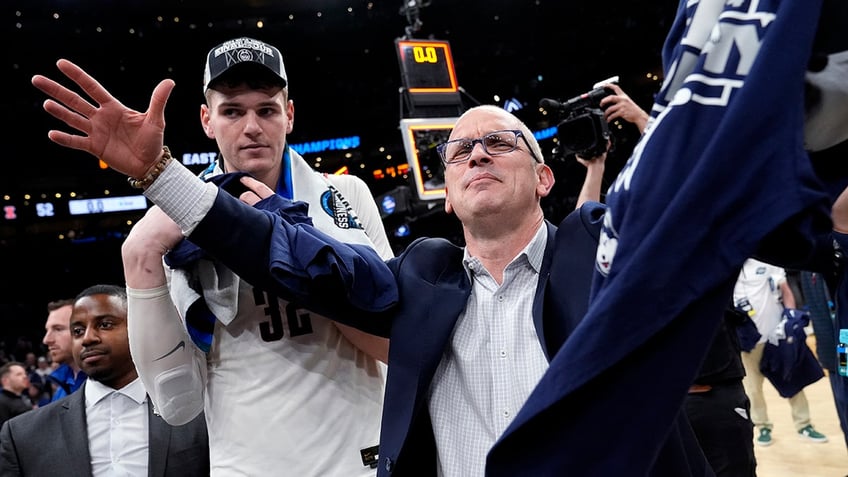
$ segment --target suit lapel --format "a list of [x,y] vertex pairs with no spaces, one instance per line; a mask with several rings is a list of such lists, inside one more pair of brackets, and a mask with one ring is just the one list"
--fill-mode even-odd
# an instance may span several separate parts
[[[463,250],[455,246],[447,246],[435,240],[425,240],[407,249],[405,259],[409,264],[400,273],[401,294],[411,298],[401,301],[401,307],[392,325],[391,341],[402,343],[416,343],[413,347],[390,347],[389,367],[383,414],[384,418],[381,437],[381,456],[395,460],[404,447],[410,446],[415,448],[410,455],[413,462],[418,459],[422,462],[429,460],[428,468],[435,460],[434,442],[429,424],[429,414],[425,402],[435,371],[447,347],[457,319],[467,303],[471,285],[461,262]],[[407,464],[414,468],[416,463]]]
[[67,454],[63,458],[63,465],[66,470],[65,475],[86,476],[92,475],[85,407],[85,383],[80,389],[71,394],[69,398],[60,403],[54,404],[63,407],[59,413],[59,418],[63,440],[66,446]]
[[154,414],[152,403],[148,395],[147,400],[149,431],[148,445],[149,455],[149,469],[148,476],[155,477],[164,475],[165,471],[166,458],[171,436],[171,428],[161,417]]
[[553,246],[557,231],[557,227],[545,220],[545,225],[547,228],[547,237],[545,249],[542,262],[540,269],[538,282],[534,299],[532,312],[534,326],[538,338],[549,363],[555,351],[559,348],[560,341],[559,337],[555,337],[553,344],[550,340],[548,333],[545,332],[546,328],[544,320],[543,306],[544,300],[542,299],[548,283],[548,279],[551,272],[551,266],[553,254]]

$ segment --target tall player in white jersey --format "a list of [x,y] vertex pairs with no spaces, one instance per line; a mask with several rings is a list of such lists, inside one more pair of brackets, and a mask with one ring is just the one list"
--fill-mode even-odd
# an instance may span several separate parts
[[[206,409],[213,476],[295,475],[300,476],[374,476],[386,373],[387,341],[340,325],[251,286],[209,258],[182,260],[163,250],[151,253],[143,227],[136,227],[124,244],[123,251],[129,299],[130,346],[137,368],[159,412],[168,423],[179,425]],[[251,38],[239,38],[214,47],[208,54],[204,80],[205,104],[201,106],[201,123],[208,137],[216,140],[221,153],[219,162],[203,174],[208,178],[224,173],[247,172],[284,196],[308,203],[308,216],[321,231],[347,242],[370,244],[385,258],[393,255],[374,200],[365,182],[354,176],[324,176],[311,169],[304,159],[286,145],[286,136],[293,128],[294,105],[288,97],[287,78],[279,49]],[[210,321],[192,321],[190,308],[200,302]],[[212,200],[214,194],[197,200]]]

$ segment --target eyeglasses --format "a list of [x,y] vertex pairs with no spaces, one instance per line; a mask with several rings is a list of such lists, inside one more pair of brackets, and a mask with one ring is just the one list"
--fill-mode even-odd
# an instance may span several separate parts
[[474,139],[467,139],[467,138],[451,140],[437,146],[437,151],[444,164],[448,165],[461,163],[469,160],[472,152],[476,144],[480,143],[484,151],[491,156],[506,154],[514,151],[517,147],[517,142],[519,137],[524,141],[528,148],[528,151],[535,161],[541,163],[541,162],[533,152],[528,141],[521,130],[502,130],[489,133],[480,138]]

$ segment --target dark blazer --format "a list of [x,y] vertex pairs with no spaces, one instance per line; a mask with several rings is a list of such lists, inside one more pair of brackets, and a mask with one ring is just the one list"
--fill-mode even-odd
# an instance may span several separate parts
[[[48,477],[60,475],[83,477],[92,475],[85,410],[85,396],[84,387],[66,397],[7,421],[0,430],[0,477],[19,476]],[[148,398],[149,430],[149,477],[171,476],[176,477],[209,475],[209,451],[207,430],[203,413],[184,426],[169,426],[163,419],[152,412],[152,404]]]
[[[426,400],[433,377],[451,337],[458,316],[465,308],[472,287],[462,263],[463,250],[438,239],[428,239],[411,244],[401,255],[401,260],[390,264],[398,279],[401,300],[392,322],[388,375],[381,441],[379,475],[436,475],[435,443]],[[588,207],[571,215],[557,228],[547,222],[548,236],[534,303],[533,318],[537,336],[548,359],[553,357],[588,305],[593,266],[603,208]],[[555,300],[563,304],[560,315],[552,316],[550,300]],[[428,469],[425,474],[415,474],[422,469]],[[413,343],[401,347],[397,343]],[[562,254],[556,250],[568,250]]]
[[[398,256],[387,262],[391,275],[385,277],[385,268],[371,262],[379,259],[375,253],[348,247],[308,229],[293,225],[296,220],[252,209],[225,194],[218,194],[214,205],[189,238],[249,282],[324,315],[367,332],[391,338],[380,442],[378,476],[436,475],[435,441],[427,403],[428,390],[455,326],[471,292],[471,284],[462,264],[463,249],[441,238],[417,239]],[[539,341],[550,361],[588,309],[596,251],[605,206],[590,202],[565,218],[558,228],[546,222],[549,232],[533,309],[533,319]],[[660,454],[646,457],[653,466],[667,463],[673,474],[657,472],[650,475],[705,475],[706,461],[681,410],[682,398],[689,383],[682,383],[681,402],[670,411],[680,414],[673,427],[644,428],[644,433],[669,437]],[[368,297],[368,287],[375,287],[374,294],[397,292],[396,304],[383,311],[357,309],[358,299],[371,305],[387,297]],[[547,456],[541,456],[535,473],[523,474],[520,470],[510,475],[560,475],[568,470],[561,459],[550,459],[550,466],[543,470]],[[606,459],[617,459],[610,450],[618,446],[639,450],[639,442],[607,442],[598,452],[608,453]],[[550,441],[557,429],[544,429],[527,439],[529,447],[534,440]],[[565,448],[558,450],[575,460],[582,459],[583,450]],[[605,429],[615,441],[615,427]],[[220,229],[238,232],[221,235]],[[626,470],[626,459],[618,464]],[[580,475],[609,475],[585,473]]]

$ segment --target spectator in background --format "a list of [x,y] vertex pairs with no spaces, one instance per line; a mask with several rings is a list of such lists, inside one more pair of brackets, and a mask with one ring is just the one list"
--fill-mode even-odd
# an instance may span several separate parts
[[19,362],[9,362],[0,367],[0,384],[2,384],[2,391],[0,391],[0,424],[18,415],[31,410],[33,406],[26,393],[30,385],[29,379],[24,364]]
[[25,354],[25,359],[24,363],[28,374],[32,373],[36,370],[37,364],[37,357],[34,351],[30,351]]
[[52,400],[51,392],[44,390],[50,386],[43,383],[38,383],[30,381],[30,384],[27,391],[27,395],[34,408],[40,407],[50,403]]
[[[743,381],[745,390],[751,402],[751,417],[756,429],[756,444],[763,446],[772,445],[772,424],[769,420],[763,390],[764,376],[760,370],[760,366],[766,341],[775,334],[776,330],[782,319],[784,308],[795,308],[796,304],[794,296],[786,278],[785,269],[749,257],[744,263],[733,292],[733,298],[736,309],[745,311],[753,320],[761,336],[759,341],[752,350],[741,352],[746,375]],[[796,432],[801,438],[809,441],[823,443],[828,441],[827,437],[816,430],[811,423],[809,405],[803,390],[788,399]]]
[[65,299],[48,303],[47,307],[48,315],[45,325],[45,334],[42,341],[47,347],[53,363],[60,365],[48,376],[52,386],[52,400],[55,401],[79,389],[86,377],[75,362],[72,353],[72,342],[69,327],[69,322],[73,307],[74,299]]
[[76,299],[70,324],[73,339],[72,356],[89,377],[80,390],[54,403],[7,421],[0,429],[0,476],[46,476],[65,475],[78,477],[111,476],[205,477],[209,475],[208,439],[203,415],[183,426],[170,426],[155,413],[133,363],[128,344],[126,291],[123,287],[108,285],[95,285],[81,292]]
[[54,371],[51,366],[48,360],[45,356],[39,356],[37,359],[37,363],[35,373],[38,374],[41,379],[42,383],[51,384],[48,380],[48,376]]
[[[48,378],[43,376],[38,372],[37,363],[38,362],[34,352],[26,353],[26,359],[25,363],[30,384],[27,394],[35,405],[42,400],[42,390],[46,388],[52,390],[51,386],[47,381]],[[52,392],[48,394],[48,398],[52,397]]]

